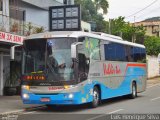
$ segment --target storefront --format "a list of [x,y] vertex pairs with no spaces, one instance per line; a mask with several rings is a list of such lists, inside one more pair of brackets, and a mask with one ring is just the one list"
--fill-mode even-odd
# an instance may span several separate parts
[[[0,95],[5,95],[6,91],[7,88],[11,88],[10,89],[15,87],[15,85],[18,85],[18,80],[15,76],[14,80],[12,79],[15,75],[16,69],[19,69],[20,67],[20,54],[18,50],[16,53],[17,57],[17,61],[11,61],[10,58],[10,50],[12,46],[17,45],[22,45],[24,37],[8,33],[2,32],[0,32]],[[12,73],[12,78],[11,76]]]

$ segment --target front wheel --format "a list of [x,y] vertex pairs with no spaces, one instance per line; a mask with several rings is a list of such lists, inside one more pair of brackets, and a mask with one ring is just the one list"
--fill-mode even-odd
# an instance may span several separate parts
[[132,93],[130,94],[130,98],[133,99],[137,97],[137,87],[135,82],[133,82],[132,85]]
[[94,108],[98,106],[100,102],[100,92],[98,88],[96,87],[94,87],[93,92],[93,100],[91,104],[92,107]]

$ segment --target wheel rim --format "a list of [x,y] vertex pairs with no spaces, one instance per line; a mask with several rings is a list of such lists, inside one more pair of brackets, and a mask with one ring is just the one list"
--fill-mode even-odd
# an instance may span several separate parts
[[134,84],[132,89],[133,91],[133,95],[135,98],[136,94],[136,88]]
[[96,104],[98,104],[99,100],[99,93],[96,91],[93,92],[94,102]]

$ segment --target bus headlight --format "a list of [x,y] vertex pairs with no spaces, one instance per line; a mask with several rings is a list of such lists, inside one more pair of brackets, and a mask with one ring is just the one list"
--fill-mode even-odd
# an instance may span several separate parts
[[29,99],[29,95],[28,94],[24,94],[21,96],[25,99]]
[[75,96],[73,94],[69,94],[68,97],[69,98],[71,99]]

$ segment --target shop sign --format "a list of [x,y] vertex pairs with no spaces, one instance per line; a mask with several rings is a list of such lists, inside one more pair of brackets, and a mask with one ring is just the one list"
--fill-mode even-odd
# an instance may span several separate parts
[[21,44],[19,45],[23,44],[24,37],[22,36],[12,34],[3,32],[0,31],[0,41],[5,42],[12,43]]

